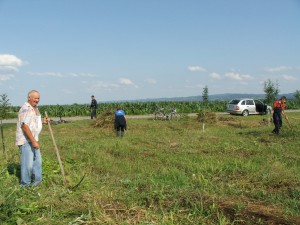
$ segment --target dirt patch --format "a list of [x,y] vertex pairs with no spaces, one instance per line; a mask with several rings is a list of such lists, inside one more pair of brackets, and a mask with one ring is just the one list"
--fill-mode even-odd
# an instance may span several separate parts
[[219,117],[218,120],[219,121],[225,122],[232,121],[237,121],[237,119],[233,117]]
[[264,202],[251,202],[247,199],[243,199],[242,202],[237,204],[237,202],[233,200],[228,200],[222,201],[218,200],[218,207],[224,214],[228,216],[233,220],[237,220],[241,221],[237,224],[268,224],[273,225],[277,224],[283,225],[300,224],[300,217],[288,217],[284,215],[283,210],[279,205],[276,209],[273,205],[270,205]]
[[175,141],[173,141],[169,142],[169,144],[170,148],[174,148],[179,146],[179,143]]
[[192,207],[193,202],[202,202],[202,204],[205,208],[209,208],[213,205],[217,206],[219,212],[221,212],[232,221],[234,221],[234,224],[247,225],[257,224],[278,225],[285,225],[300,224],[300,216],[288,216],[284,214],[284,209],[279,205],[268,204],[267,202],[254,202],[249,199],[245,197],[238,199],[227,199],[215,198],[208,196],[204,196],[197,194],[193,196],[186,196],[182,198],[178,199],[181,206],[188,208]]

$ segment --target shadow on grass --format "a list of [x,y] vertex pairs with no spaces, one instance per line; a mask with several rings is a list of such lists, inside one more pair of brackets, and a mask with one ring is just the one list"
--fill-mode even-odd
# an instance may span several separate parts
[[18,179],[20,183],[21,177],[21,173],[20,164],[14,163],[10,163],[9,165],[8,163],[7,170],[10,175],[15,175]]
[[262,137],[260,136],[266,133],[265,131],[249,130],[251,131],[243,132],[239,132],[238,134],[240,135],[251,136],[258,137]]

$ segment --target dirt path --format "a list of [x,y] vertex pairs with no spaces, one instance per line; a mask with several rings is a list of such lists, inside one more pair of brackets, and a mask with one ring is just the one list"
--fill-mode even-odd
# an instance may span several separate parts
[[[88,116],[86,117],[64,117],[61,119],[68,121],[86,120],[88,120],[91,118]],[[134,119],[139,118],[154,118],[154,116],[153,114],[150,114],[146,115],[129,115],[125,116],[129,119],[132,118]],[[10,119],[6,120],[3,120],[2,123],[16,123],[17,121],[17,119]],[[226,112],[219,112],[216,114],[223,115],[231,115]],[[285,112],[300,112],[300,110],[285,110]],[[197,113],[191,113],[187,116],[193,117],[197,116]],[[59,118],[57,117],[53,117],[55,118],[50,118],[55,121],[59,121]]]

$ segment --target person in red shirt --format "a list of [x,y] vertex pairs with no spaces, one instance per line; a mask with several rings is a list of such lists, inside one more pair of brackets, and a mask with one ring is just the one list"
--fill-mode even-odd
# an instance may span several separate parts
[[280,129],[282,126],[282,114],[288,121],[288,118],[285,113],[284,111],[285,109],[287,98],[284,96],[283,96],[278,100],[276,100],[273,104],[273,111],[274,109],[273,116],[273,122],[275,126],[275,127],[272,132],[272,133],[279,134]]

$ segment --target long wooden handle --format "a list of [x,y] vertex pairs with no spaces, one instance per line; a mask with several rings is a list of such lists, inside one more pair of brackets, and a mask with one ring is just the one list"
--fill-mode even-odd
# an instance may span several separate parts
[[[51,127],[50,122],[51,121],[47,120],[48,125],[52,139],[53,143],[56,153],[57,157],[60,167],[63,178],[64,186],[67,187],[67,183],[64,170],[63,166],[59,152],[59,151],[56,144],[53,134]],[[45,112],[45,117],[48,118],[47,112]]]
[[288,120],[286,116],[285,118],[288,123],[290,128],[292,129],[292,127],[290,123],[289,118]]

